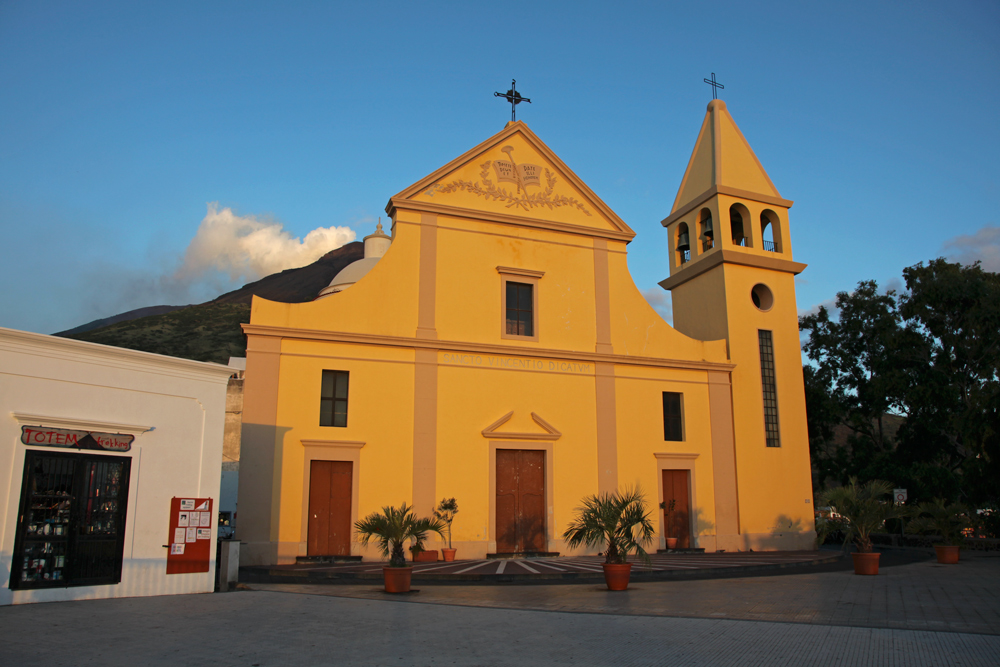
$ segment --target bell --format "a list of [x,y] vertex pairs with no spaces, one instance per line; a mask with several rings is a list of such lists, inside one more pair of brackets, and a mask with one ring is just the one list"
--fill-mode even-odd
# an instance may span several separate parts
[[679,234],[678,238],[678,242],[677,249],[681,251],[686,251],[690,250],[689,235],[687,231],[684,231]]
[[713,238],[713,231],[712,222],[711,218],[708,218],[703,221],[703,231],[702,235],[706,238],[711,239]]

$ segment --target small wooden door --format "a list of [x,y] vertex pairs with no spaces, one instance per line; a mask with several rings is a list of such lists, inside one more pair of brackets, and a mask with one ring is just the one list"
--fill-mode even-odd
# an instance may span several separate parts
[[310,475],[308,535],[308,556],[350,556],[351,538],[351,516],[353,463],[348,461],[321,461],[315,460],[311,462]]
[[496,532],[498,553],[546,552],[545,499],[545,486],[544,451],[532,450],[498,450],[496,452]]
[[671,500],[674,500],[674,509],[665,525],[665,537],[678,537],[677,548],[691,548],[691,542],[689,481],[690,479],[690,470],[662,470],[662,479],[664,511],[669,508]]

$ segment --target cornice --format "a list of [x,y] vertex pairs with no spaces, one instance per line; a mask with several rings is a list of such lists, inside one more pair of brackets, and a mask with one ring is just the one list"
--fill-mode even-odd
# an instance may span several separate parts
[[697,459],[700,455],[696,453],[682,453],[660,452],[654,452],[654,457],[657,459],[668,459],[691,460]]
[[0,328],[0,350],[56,359],[80,362],[147,372],[155,372],[198,380],[227,381],[235,369],[220,364],[196,361],[147,352],[54,336],[4,328]]
[[323,330],[301,329],[250,324],[241,324],[244,333],[249,336],[259,336],[295,340],[328,341],[366,345],[426,349],[453,352],[488,354],[598,363],[677,369],[730,372],[736,367],[734,363],[724,362],[695,361],[614,354],[593,353],[582,351],[496,344],[487,344],[459,341],[421,339],[414,337],[390,336]]
[[11,412],[11,416],[18,424],[30,426],[34,425],[50,427],[101,432],[122,433],[143,433],[153,430],[153,426],[148,426],[86,419],[44,415],[16,412]]
[[327,447],[348,448],[359,449],[364,447],[367,442],[361,441],[335,440],[316,439],[301,439],[300,442],[305,447]]
[[601,211],[616,228],[631,238],[635,234],[622,219],[592,190],[522,121],[515,121],[509,123],[500,131],[392,197],[386,207],[387,213],[393,218],[394,202],[407,200],[423,191],[441,178],[502,143],[515,134],[520,134],[524,140],[534,147],[543,157],[587,198],[594,207]]
[[497,272],[501,274],[514,275],[539,279],[543,277],[545,272],[533,270],[511,267],[497,266],[496,268]]
[[[387,214],[395,220],[399,209],[460,218],[464,218],[534,229],[539,229],[591,238],[595,237],[630,242],[636,234],[632,231],[602,230],[584,226],[558,222],[538,220],[509,214],[497,213],[433,203],[402,199],[392,198],[386,208]],[[396,220],[405,224],[420,224]]]
[[724,263],[733,264],[789,273],[796,275],[803,271],[808,265],[777,257],[770,257],[733,250],[720,249],[703,259],[685,264],[683,268],[672,276],[658,283],[663,289],[670,290]]
[[733,197],[791,209],[794,201],[726,186],[713,186],[683,206],[661,221],[661,225],[665,227],[680,219],[712,198],[720,194]]
[[482,437],[492,440],[532,440],[555,441],[561,438],[562,433],[532,411],[531,418],[545,431],[540,433],[536,432],[507,432],[497,431],[498,428],[511,419],[514,413],[511,411],[481,431]]

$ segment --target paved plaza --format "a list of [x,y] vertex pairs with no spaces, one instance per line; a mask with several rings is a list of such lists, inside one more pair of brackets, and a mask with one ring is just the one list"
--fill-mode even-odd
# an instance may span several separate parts
[[[582,556],[576,557],[491,559],[463,560],[451,562],[419,562],[412,564],[414,583],[459,583],[470,582],[503,583],[603,581],[602,556]],[[724,576],[733,573],[753,574],[836,563],[845,559],[839,550],[815,551],[719,553],[672,552],[651,554],[648,564],[634,556],[629,559],[633,563],[632,578],[636,581],[682,578]],[[382,581],[382,562],[347,562],[332,564],[310,564],[278,565],[241,568],[241,580],[253,583],[306,583],[337,584]]]
[[995,665],[1000,661],[1000,557],[964,553],[961,564],[944,567],[929,559],[883,568],[878,577],[859,577],[844,569],[744,577],[639,582],[624,593],[611,593],[596,583],[513,585],[421,585],[419,592],[398,596],[386,595],[373,581],[355,585],[250,584],[248,590],[212,595],[170,596],[29,605],[0,608],[0,665],[227,665],[253,667],[291,665]]

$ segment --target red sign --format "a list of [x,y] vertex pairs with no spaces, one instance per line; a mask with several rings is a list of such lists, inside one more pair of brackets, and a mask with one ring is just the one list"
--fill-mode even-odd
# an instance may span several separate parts
[[58,447],[125,452],[129,451],[134,440],[134,436],[130,434],[116,434],[52,428],[37,426],[22,426],[21,443],[28,445]]
[[197,573],[209,571],[209,565],[212,541],[212,533],[214,525],[212,507],[214,502],[209,498],[180,498],[174,497],[171,501],[166,574]]

